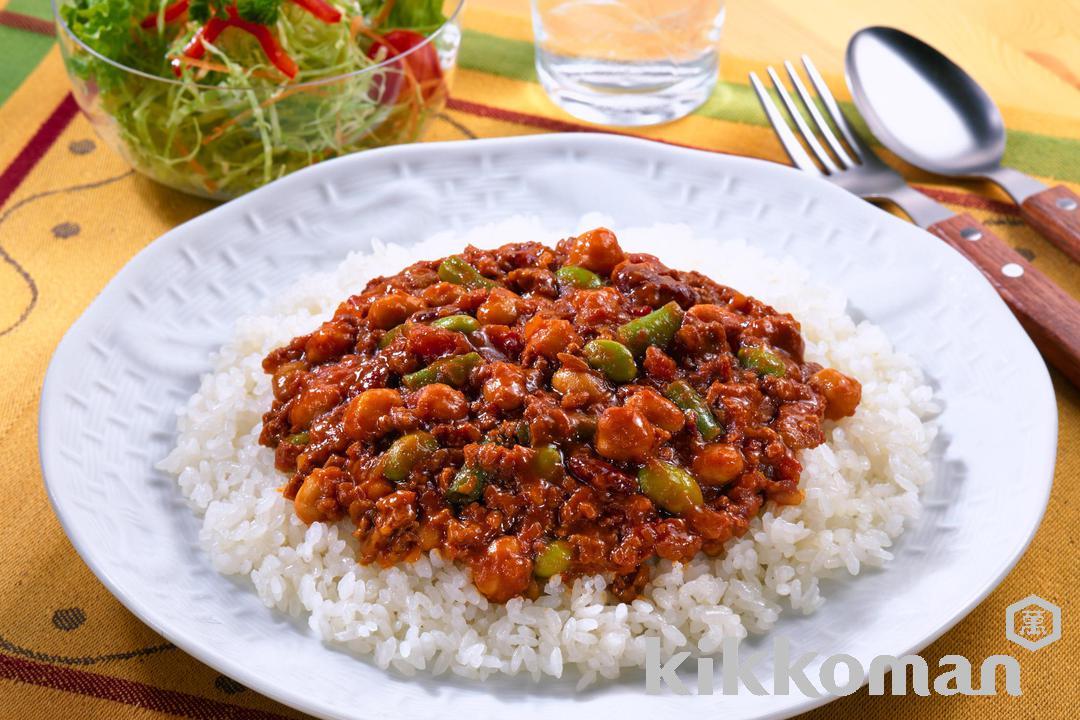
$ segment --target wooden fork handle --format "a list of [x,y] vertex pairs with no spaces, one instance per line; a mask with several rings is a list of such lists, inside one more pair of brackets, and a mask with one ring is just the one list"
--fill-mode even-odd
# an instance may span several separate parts
[[1064,186],[1060,185],[1035,194],[1025,199],[1021,204],[1021,214],[1028,224],[1076,261],[1080,263],[1080,196]]
[[931,225],[928,230],[941,238],[979,268],[1005,301],[1049,363],[1062,372],[1075,386],[1080,387],[1080,302],[1070,296],[989,230],[969,215],[961,214]]

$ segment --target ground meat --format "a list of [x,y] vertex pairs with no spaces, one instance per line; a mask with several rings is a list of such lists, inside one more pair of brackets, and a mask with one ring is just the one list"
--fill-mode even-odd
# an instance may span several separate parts
[[549,248],[535,242],[513,243],[491,251],[468,247],[458,256],[414,264],[393,277],[377,278],[314,331],[272,351],[264,361],[275,399],[264,418],[260,442],[275,449],[275,465],[289,476],[282,490],[304,522],[351,520],[359,544],[358,561],[386,566],[414,560],[431,548],[470,567],[477,589],[494,602],[537,594],[549,575],[606,574],[612,597],[629,601],[645,588],[657,557],[685,563],[699,552],[717,554],[729,538],[743,534],[764,502],[800,503],[798,451],[824,442],[824,423],[854,414],[862,391],[856,379],[803,360],[804,343],[794,318],[694,272],[671,270],[652,255],[623,253],[614,234],[600,227]]

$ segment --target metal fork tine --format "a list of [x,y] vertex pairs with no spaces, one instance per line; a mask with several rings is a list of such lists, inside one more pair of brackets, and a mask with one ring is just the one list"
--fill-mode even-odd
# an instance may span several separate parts
[[801,58],[804,66],[812,83],[830,115],[852,150],[859,159],[864,162],[866,158],[871,152],[870,148],[858,138],[840,109],[835,99],[824,80],[808,56],[804,54]]
[[751,71],[749,78],[752,86],[770,122],[787,154],[796,167],[819,176],[823,174],[807,153],[788,125],[782,114],[755,73]]
[[783,103],[798,130],[814,154],[829,174],[836,174],[840,170],[820,143],[791,97],[779,76],[772,66],[768,66],[767,72]]
[[844,148],[842,144],[833,132],[831,127],[822,115],[817,105],[810,96],[809,92],[791,61],[785,61],[784,66],[801,100],[809,112],[815,124],[839,160],[842,167],[849,168],[856,164]]

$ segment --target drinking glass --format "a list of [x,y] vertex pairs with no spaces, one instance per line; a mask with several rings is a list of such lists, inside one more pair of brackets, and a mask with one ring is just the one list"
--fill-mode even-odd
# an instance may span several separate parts
[[689,113],[706,101],[718,78],[718,42],[724,19],[724,0],[532,0],[532,14],[536,44],[536,65],[541,85],[556,103],[575,116],[595,123],[630,126],[653,124],[673,120]]

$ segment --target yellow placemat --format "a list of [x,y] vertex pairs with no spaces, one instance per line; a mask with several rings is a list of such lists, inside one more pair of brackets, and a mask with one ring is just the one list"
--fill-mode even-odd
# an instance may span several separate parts
[[[186,656],[135,619],[105,590],[74,552],[47,503],[38,465],[36,432],[38,397],[48,358],[65,330],[122,265],[156,236],[212,206],[142,180],[99,140],[72,103],[43,0],[0,0],[0,223],[0,471],[8,507],[0,533],[0,718],[238,718],[301,717]],[[906,29],[945,49],[980,80],[1001,105],[1009,130],[1008,163],[1029,173],[1080,190],[1080,38],[1074,28],[1078,7],[1064,0],[1050,0],[1037,4],[920,0],[887,4],[856,0],[804,3],[788,0],[736,0],[730,3],[722,63],[723,81],[710,102],[691,118],[635,134],[671,142],[778,161],[784,158],[745,84],[746,71],[809,52],[835,89],[842,89],[842,49],[852,31],[869,24],[890,24]],[[1080,393],[1054,374],[1060,415],[1058,469],[1046,519],[1021,563],[985,602],[923,653],[932,668],[943,655],[960,654],[976,663],[993,654],[1013,654],[1022,665],[1023,697],[870,697],[864,690],[808,715],[813,718],[1071,718],[1080,698],[1071,671],[1080,659],[1073,627],[1080,489]],[[551,104],[534,81],[527,4],[524,0],[472,0],[466,11],[461,66],[449,108],[435,122],[426,139],[443,140],[586,129]],[[946,184],[906,167],[907,176],[955,209],[973,212],[1049,275],[1080,298],[1080,269],[1022,223],[1014,208],[997,190],[974,184]],[[1007,642],[1004,631],[1006,606],[1034,592],[1063,608],[1064,639],[1034,653]],[[707,697],[697,700],[694,716],[715,714]],[[1016,492],[1024,492],[1024,478],[1016,478]]]

